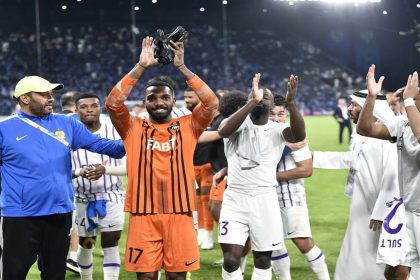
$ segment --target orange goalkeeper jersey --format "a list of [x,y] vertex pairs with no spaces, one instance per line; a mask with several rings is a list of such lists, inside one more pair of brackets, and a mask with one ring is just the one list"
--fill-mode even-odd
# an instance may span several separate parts
[[195,210],[195,184],[194,169],[192,159],[198,136],[203,131],[197,131],[191,124],[191,114],[166,124],[150,124],[147,120],[137,119],[128,136],[124,141],[127,155],[128,184],[126,198],[125,210],[132,213],[168,213],[189,212]]
[[[175,213],[189,212],[195,210],[195,195],[196,191],[193,162],[193,155],[197,140],[213,119],[214,110],[210,110],[201,104],[196,107],[191,115],[183,116],[168,123],[162,124],[151,123],[150,121],[130,116],[127,109],[118,99],[124,89],[124,82],[127,82],[127,76],[114,88],[107,100],[106,105],[113,123],[123,140],[126,151],[128,184],[126,192],[125,211],[136,214]],[[134,86],[135,80],[128,80],[128,91]],[[213,97],[206,94],[207,100],[213,100]],[[210,89],[209,94],[214,95]]]

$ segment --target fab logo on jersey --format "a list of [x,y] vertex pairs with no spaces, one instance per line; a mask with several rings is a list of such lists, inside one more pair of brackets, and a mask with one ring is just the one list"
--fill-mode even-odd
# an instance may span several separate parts
[[172,149],[174,149],[175,137],[172,137],[169,141],[165,142],[160,142],[156,140],[150,139],[147,140],[147,150],[157,150],[165,152],[169,151]]

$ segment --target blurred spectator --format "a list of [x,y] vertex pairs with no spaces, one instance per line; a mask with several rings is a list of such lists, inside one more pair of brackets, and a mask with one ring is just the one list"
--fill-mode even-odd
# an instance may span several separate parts
[[61,110],[63,110],[59,113],[64,114],[75,113],[76,109],[75,101],[79,93],[74,91],[70,91],[61,95],[60,100]]
[[337,102],[337,105],[334,111],[333,115],[337,121],[339,125],[339,143],[342,144],[343,140],[343,136],[344,128],[348,127],[349,137],[349,142],[350,142],[352,131],[352,125],[349,117],[347,108],[348,106],[347,102],[345,98],[339,98]]
[[130,111],[130,114],[134,116],[140,116],[141,113],[146,112],[146,108],[145,107],[142,103],[138,103],[138,104],[133,105]]

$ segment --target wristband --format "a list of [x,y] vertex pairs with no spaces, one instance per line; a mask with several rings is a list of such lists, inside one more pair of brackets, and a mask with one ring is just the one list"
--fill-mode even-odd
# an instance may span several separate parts
[[404,107],[406,107],[406,108],[410,106],[416,106],[413,98],[408,98],[404,100]]
[[175,68],[179,69],[182,67],[185,66],[184,62],[183,64],[182,64],[179,66]]
[[203,80],[196,75],[195,74],[192,78],[187,81],[188,85],[195,91],[197,91],[201,89],[205,84]]

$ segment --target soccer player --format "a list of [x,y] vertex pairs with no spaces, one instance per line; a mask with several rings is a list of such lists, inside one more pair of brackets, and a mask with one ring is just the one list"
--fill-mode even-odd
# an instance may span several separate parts
[[273,96],[270,90],[259,88],[260,73],[254,76],[252,84],[252,91],[246,104],[234,114],[222,122],[218,130],[220,135],[224,137],[225,151],[228,162],[228,187],[225,191],[223,199],[219,222],[219,242],[222,246],[224,261],[222,272],[222,279],[243,279],[239,265],[245,242],[250,236],[254,259],[253,279],[271,279],[271,253],[284,247],[282,225],[279,205],[276,194],[276,166],[287,141],[292,142],[302,141],[305,137],[305,127],[303,119],[295,104],[295,97],[298,77],[291,75],[288,85],[287,101],[290,109],[291,117],[291,124],[289,125],[269,121],[269,113],[273,103]]
[[[374,279],[382,279],[384,266],[376,264],[376,259],[381,225],[386,215],[387,210],[386,203],[398,196],[397,179],[397,157],[394,145],[388,142],[362,136],[354,131],[349,152],[313,152],[313,168],[336,169],[349,169],[345,193],[351,198],[348,224],[337,262],[334,279],[339,280]],[[352,101],[348,109],[352,121],[356,124],[361,123],[360,114],[361,108],[365,104],[367,94],[365,90],[351,94]],[[385,96],[381,96],[381,101],[376,104],[372,119],[376,122],[385,122],[395,118],[394,114],[388,105]]]
[[[103,265],[104,279],[118,279],[120,267],[120,260],[118,244],[124,224],[124,216],[123,207],[125,195],[121,175],[126,175],[125,158],[118,159],[90,152],[82,149],[73,152],[73,172],[76,201],[76,222],[79,239],[79,246],[77,259],[80,269],[81,279],[86,280],[93,279],[93,251],[97,234],[101,233],[101,244],[104,254]],[[82,94],[75,99],[76,111],[81,121],[92,133],[108,139],[117,140],[121,138],[110,123],[100,123],[101,108],[99,97],[93,94]]]
[[[208,143],[198,143],[195,148],[193,161],[194,165],[195,175],[198,187],[197,192],[197,204],[198,226],[198,243],[201,248],[206,250],[213,249],[214,245],[213,236],[213,220],[210,212],[208,208],[209,202],[209,197],[212,181],[213,174],[210,159],[210,152],[211,145]],[[184,100],[189,111],[193,111],[194,109],[200,102],[199,98],[192,88],[188,87],[184,92]]]
[[121,141],[113,141],[91,134],[81,123],[74,119],[64,115],[52,113],[54,97],[53,90],[62,88],[63,84],[53,84],[38,76],[29,76],[22,79],[17,83],[14,94],[21,107],[21,111],[16,114],[5,119],[0,122],[0,153],[2,188],[0,199],[2,211],[3,250],[2,265],[2,280],[23,280],[39,255],[40,260],[41,278],[46,279],[64,279],[66,268],[66,259],[69,247],[69,235],[72,219],[74,188],[71,179],[71,150],[82,148],[98,153],[104,153],[115,158],[120,158],[124,156],[125,152]]
[[191,114],[173,120],[171,113],[175,100],[175,91],[173,81],[168,77],[158,77],[148,81],[145,87],[144,103],[149,114],[148,120],[130,116],[124,102],[145,70],[157,64],[154,54],[153,38],[147,37],[142,40],[142,48],[138,64],[112,89],[107,99],[106,106],[112,121],[123,140],[127,151],[127,167],[128,183],[126,200],[124,210],[130,213],[125,262],[126,269],[137,273],[137,279],[156,279],[159,270],[164,267],[168,279],[186,279],[186,271],[199,269],[199,253],[192,215],[195,208],[195,183],[193,161],[194,149],[198,138],[211,122],[218,106],[217,97],[209,87],[184,65],[184,43],[169,42],[175,57],[172,65],[182,74],[201,100],[201,104],[197,105]]
[[410,272],[410,268],[414,266],[420,266],[420,260],[419,256],[420,246],[420,218],[419,214],[420,204],[420,111],[420,94],[418,80],[418,73],[416,72],[409,76],[403,93],[404,105],[407,114],[390,121],[382,123],[373,123],[371,117],[377,102],[378,95],[381,90],[384,77],[380,77],[377,82],[375,78],[375,65],[371,65],[368,71],[367,76],[368,95],[360,115],[360,121],[357,126],[357,132],[363,135],[380,139],[388,140],[397,143],[398,159],[398,183],[405,206],[406,218],[406,224],[409,246],[405,261],[396,266],[386,265],[385,274],[386,279],[406,279]]
[[[301,252],[306,258],[310,267],[316,275],[318,279],[330,279],[327,266],[323,252],[314,243],[312,238],[304,185],[304,178],[312,176],[312,156],[308,146],[304,141],[303,147],[298,147],[294,148],[295,144],[288,143],[277,166],[277,177],[278,183],[277,192],[282,216],[283,228],[285,239],[291,239]],[[273,252],[271,260],[273,269],[277,279],[282,280],[290,280],[290,259],[286,247],[282,249]],[[274,107],[271,109],[269,119],[276,122],[285,123],[287,115],[286,101],[283,96],[276,95],[274,99]]]

